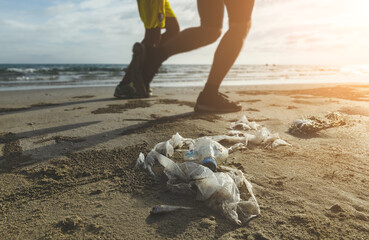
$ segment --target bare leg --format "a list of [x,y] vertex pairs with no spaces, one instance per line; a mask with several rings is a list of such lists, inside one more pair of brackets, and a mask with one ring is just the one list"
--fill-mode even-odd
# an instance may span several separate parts
[[165,25],[165,29],[166,29],[165,33],[161,35],[160,45],[164,44],[166,42],[171,38],[178,34],[180,29],[179,26],[179,22],[178,24],[177,18],[173,17],[167,17],[166,20]]
[[181,32],[157,48],[152,48],[148,47],[146,50],[147,59],[145,65],[143,73],[145,81],[149,84],[151,82],[160,66],[166,59],[173,55],[184,52],[190,51],[214,42],[218,39],[221,33],[224,11],[224,0],[197,0],[198,10],[201,21],[201,26],[187,29]]
[[254,3],[254,0],[227,0],[226,3],[229,19],[230,24],[229,29],[223,37],[220,42],[216,51],[211,69],[204,91],[210,91],[212,92],[217,91],[221,83],[230,69],[231,69],[241,50],[245,39],[248,33],[251,26],[251,16]]
[[144,38],[141,43],[148,46],[158,46],[160,42],[161,38],[161,29],[159,28],[156,28],[152,29],[147,29],[145,30],[145,34]]
[[198,27],[189,28],[182,31],[173,38],[168,41],[164,44],[160,46],[159,52],[163,55],[161,60],[164,60],[169,57],[176,54],[193,50],[212,43],[216,41],[220,37],[223,20],[224,10],[224,0],[197,0],[198,10],[201,20],[201,25]]

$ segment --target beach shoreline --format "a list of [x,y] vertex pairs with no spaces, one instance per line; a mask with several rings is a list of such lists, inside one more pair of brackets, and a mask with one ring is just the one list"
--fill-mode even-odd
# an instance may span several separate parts
[[[369,106],[369,84],[309,84],[287,85],[228,86],[220,88],[234,100],[239,101],[243,107],[243,112],[224,114],[194,114],[193,109],[200,87],[178,88],[156,87],[152,98],[127,100],[117,99],[112,96],[115,87],[89,87],[0,92],[0,231],[5,239],[21,238],[26,239],[68,239],[72,238],[109,239],[299,239],[364,239],[369,233],[369,208],[367,188],[369,176]],[[155,180],[145,171],[133,168],[140,152],[147,154],[157,143],[167,140],[177,132],[183,136],[193,138],[226,134],[231,123],[244,115],[275,133],[292,145],[273,149],[256,146],[231,154],[226,164],[243,171],[252,184],[261,208],[261,215],[244,226],[235,226],[218,213],[209,209],[202,203],[191,197],[173,194],[166,189],[164,175]],[[306,116],[322,117],[329,112],[341,112],[345,119],[346,125],[328,129],[311,136],[295,136],[288,133],[289,124],[294,120]],[[149,215],[150,208],[161,204],[191,206],[192,210],[155,217]]]
[[[9,64],[0,64],[0,92],[16,90],[41,89],[47,89],[71,87],[115,87],[120,81],[128,64]],[[360,65],[323,65],[259,64],[239,65],[235,64],[230,70],[222,83],[223,86],[277,85],[309,84],[313,83],[318,84],[330,83],[337,84],[349,84],[354,82],[366,84],[369,74],[368,67]],[[211,65],[164,64],[161,68],[151,84],[152,87],[201,87],[204,85],[209,73]]]

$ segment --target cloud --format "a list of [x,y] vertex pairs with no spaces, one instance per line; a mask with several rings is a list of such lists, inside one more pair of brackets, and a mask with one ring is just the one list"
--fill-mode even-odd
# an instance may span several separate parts
[[[5,49],[0,56],[0,62],[7,62],[11,59],[16,62],[30,61],[33,57],[33,62],[75,62],[126,63],[130,61],[132,43],[142,40],[144,29],[138,14],[136,0],[97,0],[63,1],[49,1],[48,5],[39,5],[36,0],[28,7],[33,9],[27,11],[26,4],[23,9],[13,8],[9,10],[0,9],[0,34],[7,37],[0,38],[0,44]],[[293,62],[299,61],[312,62],[322,55],[326,56],[325,61],[332,55],[332,61],[338,61],[336,55],[345,51],[348,59],[353,59],[360,54],[360,49],[368,49],[369,25],[369,18],[362,9],[367,0],[356,0],[352,1],[344,0],[256,0],[253,18],[253,25],[245,46],[238,63],[262,63],[270,59],[279,59],[275,56],[287,56],[283,58]],[[196,0],[172,0],[171,5],[177,16],[182,29],[199,25],[200,21],[197,11]],[[217,44],[172,58],[170,63],[193,63],[193,58],[202,63],[210,63]],[[226,18],[224,28],[228,27]]]

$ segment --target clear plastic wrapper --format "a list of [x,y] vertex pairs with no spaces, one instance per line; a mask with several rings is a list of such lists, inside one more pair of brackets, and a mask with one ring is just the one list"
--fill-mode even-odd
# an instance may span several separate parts
[[274,141],[273,142],[271,146],[273,148],[280,146],[288,146],[292,145],[290,144],[285,141],[281,139],[277,139]]
[[260,125],[253,121],[254,122],[249,122],[246,116],[244,115],[243,115],[240,120],[237,121],[232,123],[231,124],[230,128],[234,130],[257,130],[260,126]]
[[187,139],[183,138],[179,133],[176,133],[176,134],[172,136],[172,137],[169,141],[173,147],[174,149],[181,148],[185,144],[183,143],[189,139]]
[[171,141],[165,141],[167,142],[162,142],[157,144],[154,148],[153,150],[154,150],[159,153],[168,157],[169,157],[173,156],[174,152],[174,148],[170,142]]
[[[251,183],[247,181],[242,171],[220,165],[228,158],[228,154],[240,149],[246,148],[248,144],[261,145],[272,148],[290,144],[280,138],[278,133],[271,134],[269,130],[264,127],[260,129],[260,125],[254,122],[249,122],[245,115],[239,120],[231,125],[231,130],[228,135],[223,135],[193,139],[183,137],[177,133],[167,141],[159,143],[153,148],[146,157],[141,152],[137,160],[136,167],[141,166],[155,176],[152,167],[157,160],[164,168],[164,173],[168,178],[167,185],[168,189],[174,193],[187,194],[195,196],[197,200],[203,201],[211,208],[219,212],[228,219],[237,224],[243,224],[260,214],[260,209],[252,188]],[[175,151],[185,151],[184,156],[185,163],[177,163],[168,158],[173,155]],[[210,171],[208,163],[214,161],[214,165],[213,170],[217,169],[217,172]],[[231,147],[227,148],[220,144],[220,141],[233,144]],[[242,196],[249,196],[249,199],[242,199],[240,191],[242,191]],[[253,134],[240,131],[253,130]],[[205,166],[201,165],[205,160]],[[240,130],[234,130],[239,127]]]
[[[190,194],[195,192],[196,188],[196,199],[204,202],[212,209],[219,212],[228,219],[239,225],[245,223],[252,218],[260,214],[260,209],[252,190],[251,184],[246,179],[241,171],[227,167],[221,169],[226,172],[223,172],[214,173],[209,169],[199,164],[192,162],[186,162],[179,164],[162,155],[157,157],[159,162],[164,168],[164,173],[167,175],[168,179],[167,185],[170,190],[176,193]],[[243,186],[245,185],[251,197],[248,201],[244,201],[240,197],[239,187]]]
[[223,146],[217,142],[208,137],[203,137],[195,140],[194,143],[193,149],[189,150],[190,151],[185,154],[184,159],[187,161],[193,161],[200,162],[204,159],[208,157],[210,157],[214,158],[217,162],[221,162],[225,160],[228,156],[228,149]]

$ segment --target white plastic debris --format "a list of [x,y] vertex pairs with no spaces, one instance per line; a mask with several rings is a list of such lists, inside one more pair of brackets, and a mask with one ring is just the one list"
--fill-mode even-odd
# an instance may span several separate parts
[[248,141],[249,142],[255,145],[258,145],[264,142],[265,140],[270,134],[269,130],[266,128],[264,127],[256,133],[257,134],[253,136],[251,135],[249,136]]
[[239,137],[242,136],[240,137],[244,136],[244,133],[238,130],[230,130],[229,132],[228,130],[228,135],[231,136],[235,136]]
[[180,133],[176,133],[176,134],[172,136],[172,137],[169,141],[175,150],[177,148],[182,148],[183,145],[185,140],[181,135],[178,134]]
[[153,150],[168,157],[169,157],[173,156],[174,152],[174,146],[169,142],[171,141],[165,141],[167,142],[162,142],[156,145]]
[[238,130],[251,130],[251,126],[250,128],[249,124],[243,123],[232,123],[231,125],[231,129]]
[[152,166],[154,165],[155,161],[155,153],[157,152],[152,150],[146,157],[146,159],[143,153],[140,153],[135,165],[136,169],[138,167],[142,167],[143,169],[148,170],[151,175],[154,176],[155,176],[154,172],[152,170]]
[[230,128],[234,130],[257,130],[260,126],[260,125],[253,121],[254,122],[249,122],[246,116],[244,114],[241,119],[231,124]]
[[293,123],[293,125],[297,128],[301,129],[307,127],[313,127],[314,121],[309,119],[296,119]]
[[217,142],[224,141],[231,143],[236,143],[245,142],[246,138],[243,136],[244,137],[236,136],[219,135],[218,136],[214,136],[208,137]]
[[273,140],[272,147],[273,148],[280,146],[288,146],[292,145],[290,144],[285,141],[281,139],[276,139],[274,142]]
[[240,149],[245,149],[246,147],[247,149],[246,144],[242,143],[237,143],[228,148],[228,152],[231,153],[232,153]]
[[261,126],[255,122],[250,122],[249,125],[251,128],[251,129],[256,130]]
[[140,153],[138,159],[137,159],[135,167],[136,167],[136,168],[144,165],[145,163],[145,157],[143,153]]
[[203,137],[196,139],[194,142],[193,149],[192,149],[185,153],[184,159],[187,161],[193,161],[200,162],[204,159],[209,157],[213,158],[218,162],[223,162],[228,156],[228,149],[223,146],[216,141],[215,141],[208,137]]
[[[230,136],[224,136],[224,135],[212,137],[214,140],[219,141],[225,140],[229,142],[243,142],[246,146],[250,143],[254,145],[263,145],[266,147],[270,147],[274,148],[278,146],[286,146],[290,144],[280,138],[278,133],[271,134],[269,130],[265,127],[263,127],[255,133],[257,134],[252,134],[244,133],[239,130],[233,130],[229,131]],[[241,119],[236,122],[231,123],[230,129],[240,129],[240,125],[242,130],[252,130],[250,129],[256,130],[260,128],[260,125],[255,122],[249,122],[245,115]]]
[[[211,208],[223,214],[226,218],[239,225],[246,222],[252,218],[260,214],[260,209],[252,190],[251,184],[246,179],[241,171],[230,168],[223,168],[227,172],[219,172],[215,173],[206,167],[193,162],[186,162],[179,164],[162,155],[157,157],[159,162],[164,168],[164,172],[168,178],[167,187],[174,192],[188,194],[195,193],[196,188],[196,192],[197,200],[204,201]],[[246,201],[242,200],[240,197],[239,187],[245,185],[251,197]]]
[[289,132],[292,134],[300,134],[307,135],[316,133],[319,131],[330,128],[342,126],[346,124],[346,121],[342,114],[338,112],[328,112],[330,113],[326,114],[324,118],[322,117],[317,117],[313,116],[307,117],[301,119],[297,119],[292,122],[289,127]]
[[[174,193],[189,194],[196,195],[196,199],[204,202],[211,208],[221,213],[228,219],[237,224],[242,224],[248,221],[252,218],[260,214],[260,209],[252,189],[251,183],[247,181],[242,171],[220,165],[228,158],[229,154],[238,150],[247,148],[248,144],[261,145],[268,147],[286,146],[290,144],[280,138],[278,133],[272,134],[268,129],[264,127],[260,129],[260,125],[255,122],[249,122],[245,115],[239,120],[231,125],[231,129],[227,135],[223,135],[197,138],[197,139],[184,138],[177,133],[168,140],[157,144],[149,153],[146,157],[141,153],[136,163],[136,167],[142,167],[150,172],[151,175],[156,176],[152,170],[153,165],[158,161],[164,168],[164,172],[168,178],[167,185],[168,189]],[[185,162],[178,164],[167,157],[172,157],[175,151],[185,151],[184,158]],[[209,167],[200,164],[209,157],[216,162],[217,172],[213,172]],[[245,187],[250,196],[248,200],[241,199],[240,194],[240,189],[244,191]],[[228,149],[218,142],[224,142],[234,144]],[[252,131],[253,135],[244,131]]]

